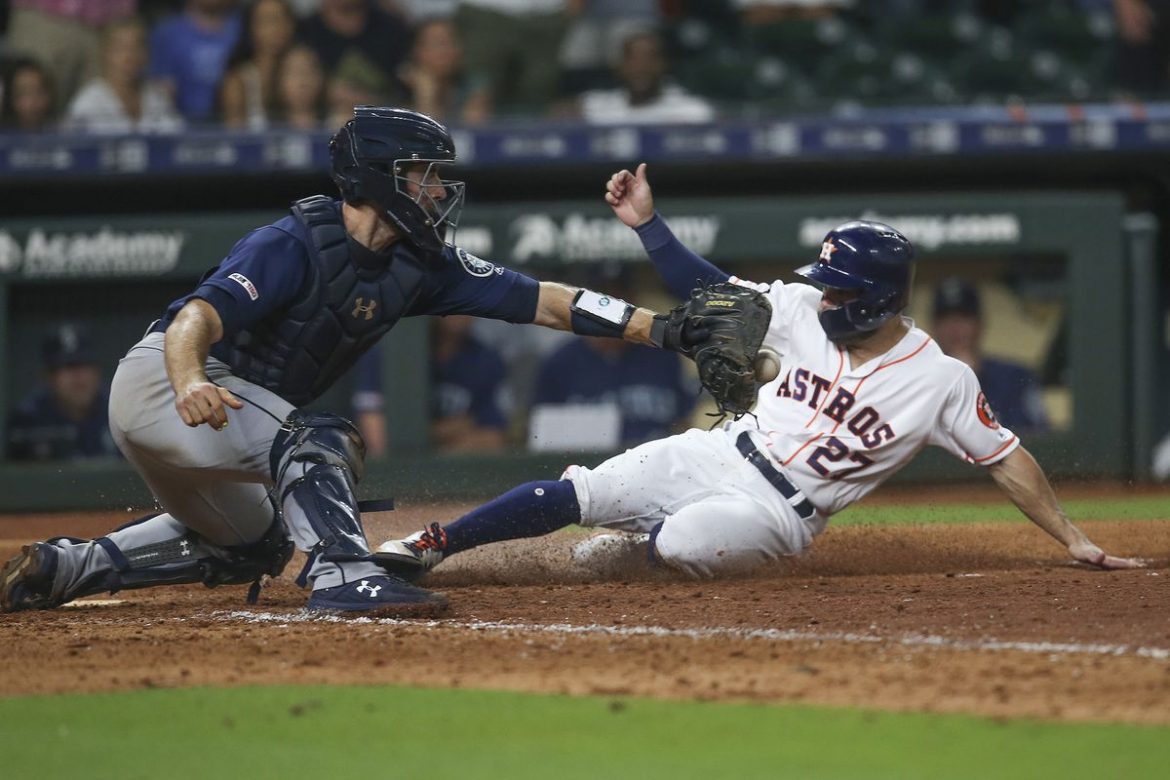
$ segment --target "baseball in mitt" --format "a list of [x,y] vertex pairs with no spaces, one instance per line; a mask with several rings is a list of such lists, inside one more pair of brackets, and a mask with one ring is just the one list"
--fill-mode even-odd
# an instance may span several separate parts
[[779,366],[774,353],[761,348],[771,317],[771,304],[766,296],[755,289],[727,282],[721,282],[694,289],[689,300],[655,319],[652,338],[657,344],[685,355],[695,361],[701,383],[714,399],[721,413],[733,415],[737,419],[749,411],[754,403],[760,386],[776,376]]

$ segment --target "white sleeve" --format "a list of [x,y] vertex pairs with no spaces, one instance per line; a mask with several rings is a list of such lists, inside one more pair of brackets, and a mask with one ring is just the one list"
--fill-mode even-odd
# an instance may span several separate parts
[[996,420],[973,371],[964,365],[957,379],[951,388],[940,412],[936,426],[931,435],[930,443],[942,447],[966,462],[984,466],[989,466],[1003,459],[1020,445],[1018,437]]

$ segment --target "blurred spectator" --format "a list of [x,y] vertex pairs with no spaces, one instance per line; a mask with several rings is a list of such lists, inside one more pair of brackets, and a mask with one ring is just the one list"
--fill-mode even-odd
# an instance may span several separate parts
[[460,314],[434,318],[431,334],[431,386],[432,400],[431,439],[435,446],[444,452],[501,450],[506,444],[507,419],[504,412],[505,401],[502,397],[505,375],[505,365],[500,355],[475,339],[471,333],[473,318]]
[[[683,362],[676,353],[615,340],[589,337],[572,340],[548,356],[539,369],[533,390],[532,411],[534,418],[550,406],[592,407],[616,413],[616,440],[607,442],[596,438],[596,449],[613,449],[624,448],[677,433],[685,429],[697,396],[695,382],[683,371]],[[547,429],[539,449],[557,449],[548,439]],[[581,418],[581,424],[589,424],[605,416]],[[568,424],[571,418],[565,417],[557,424]],[[575,432],[566,432],[570,438],[576,438]]]
[[278,77],[277,107],[273,117],[274,121],[281,126],[304,130],[316,130],[322,127],[326,118],[325,73],[315,52],[306,45],[296,45],[287,51],[281,61]]
[[228,56],[238,40],[241,26],[237,0],[186,0],[183,12],[172,16],[158,24],[150,35],[150,77],[164,84],[172,93],[176,106],[187,119],[205,122],[213,118],[220,86]]
[[1142,96],[1163,96],[1170,83],[1170,0],[1114,0],[1114,11],[1117,24],[1118,46],[1117,74],[1119,87]]
[[453,18],[464,47],[467,70],[485,79],[474,99],[484,101],[487,113],[544,115],[561,93],[560,51],[572,17],[582,10],[586,0],[461,0]]
[[16,460],[61,460],[118,455],[108,428],[108,394],[104,387],[98,361],[88,341],[76,325],[65,324],[53,331],[42,344],[43,384],[32,392],[10,415],[8,430],[9,440],[9,457]]
[[398,11],[413,24],[417,24],[421,20],[436,18],[450,18],[454,13],[460,0],[379,0],[379,4],[386,10]]
[[[431,417],[430,424],[431,443],[438,449],[447,452],[492,451],[502,449],[506,445],[507,422],[504,394],[505,365],[499,354],[476,339],[470,331],[474,318],[462,314],[432,318],[430,342]],[[366,441],[368,454],[375,456],[384,455],[387,450],[385,438],[386,423],[381,378],[381,348],[374,348],[361,357],[357,367],[357,385],[353,400],[357,423]]]
[[567,92],[574,93],[609,85],[612,81],[612,64],[618,61],[623,43],[633,33],[658,27],[662,18],[659,0],[589,0],[581,14],[572,22],[561,55],[561,62],[564,68],[565,88]]
[[644,31],[632,35],[623,42],[617,71],[622,86],[616,89],[587,91],[580,97],[580,114],[587,122],[599,124],[638,123],[681,123],[710,121],[716,116],[713,106],[703,98],[691,94],[668,80],[668,65],[661,37],[654,31]]
[[110,21],[134,14],[138,0],[11,0],[11,11],[7,33],[8,50],[12,53],[26,55],[37,60],[48,69],[57,90],[54,111],[59,111],[82,85],[98,76],[100,68],[100,30]]
[[386,437],[387,425],[382,378],[383,345],[379,343],[361,355],[355,366],[354,390],[351,399],[355,424],[361,433],[366,445],[367,456],[382,457],[388,453],[388,445]]
[[146,29],[142,21],[133,16],[109,23],[102,34],[102,75],[84,86],[69,104],[64,121],[68,129],[102,133],[141,132],[172,132],[181,129],[182,122],[173,105],[170,93],[159,85],[145,82],[147,60]]
[[482,88],[481,80],[470,77],[463,68],[463,50],[453,23],[446,19],[430,19],[420,23],[415,31],[415,39],[410,59],[399,71],[401,81],[410,89],[410,103],[412,108],[444,122],[479,123],[488,117],[487,93]]
[[254,0],[243,15],[240,36],[226,63],[226,71],[220,90],[220,114],[227,127],[260,130],[266,127],[277,103],[277,73],[282,58],[294,41],[297,20],[288,0]]
[[21,59],[8,65],[0,97],[0,126],[6,129],[28,132],[39,132],[51,129],[55,126],[55,91],[51,76],[47,69],[34,59]]
[[944,353],[965,363],[976,373],[985,396],[1000,423],[1016,432],[1047,430],[1048,423],[1036,376],[1031,370],[1018,364],[986,356],[982,347],[983,326],[981,302],[977,287],[961,279],[951,278],[940,283],[934,296],[932,334]]
[[369,0],[321,0],[320,11],[304,21],[299,37],[316,52],[327,75],[331,76],[345,57],[360,58],[366,61],[365,66],[374,69],[387,78],[392,78],[408,54],[411,40],[410,27],[401,16],[388,14],[377,7]]
[[746,25],[769,24],[799,19],[815,19],[831,16],[843,9],[854,7],[854,0],[732,0],[732,4],[738,11],[741,19]]
[[328,78],[326,90],[331,124],[340,125],[352,118],[355,105],[400,105],[408,102],[406,87],[399,81],[389,76],[371,64],[365,56],[356,50],[351,50],[341,60]]

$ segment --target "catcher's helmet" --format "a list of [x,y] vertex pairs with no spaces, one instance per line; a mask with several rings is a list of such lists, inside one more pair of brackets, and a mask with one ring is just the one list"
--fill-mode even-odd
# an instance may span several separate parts
[[883,323],[903,310],[907,305],[914,272],[914,249],[908,239],[888,224],[861,220],[844,223],[826,234],[818,261],[795,271],[820,287],[859,292],[858,297],[837,307],[822,311],[819,315],[821,326],[832,341],[849,341],[876,329]]
[[329,144],[332,177],[346,202],[369,202],[381,208],[385,215],[412,243],[427,251],[439,251],[448,237],[453,238],[463,200],[464,184],[460,181],[438,179],[445,197],[434,198],[433,187],[420,187],[415,195],[407,189],[406,164],[426,164],[423,181],[433,181],[438,166],[453,163],[456,158],[455,144],[443,124],[421,113],[399,108],[357,106],[353,117],[334,135]]

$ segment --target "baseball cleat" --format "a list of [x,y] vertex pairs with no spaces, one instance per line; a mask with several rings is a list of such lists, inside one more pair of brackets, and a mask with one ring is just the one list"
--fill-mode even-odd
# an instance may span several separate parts
[[432,523],[428,527],[401,540],[390,540],[379,546],[373,555],[374,561],[392,574],[412,582],[423,576],[444,559],[448,536],[439,523]]
[[389,575],[375,575],[342,585],[314,590],[306,606],[309,611],[342,614],[353,617],[379,616],[404,618],[411,617],[433,617],[445,611],[448,606],[448,600],[444,595],[426,590],[409,584],[397,577]]
[[57,606],[61,603],[50,598],[57,565],[57,549],[52,545],[42,541],[23,547],[21,553],[9,560],[0,571],[0,612],[12,612],[37,609],[49,609]]
[[571,558],[574,563],[587,569],[590,573],[609,578],[618,577],[640,571],[647,571],[650,565],[648,547],[649,533],[604,533],[592,536],[574,545],[571,551]]

